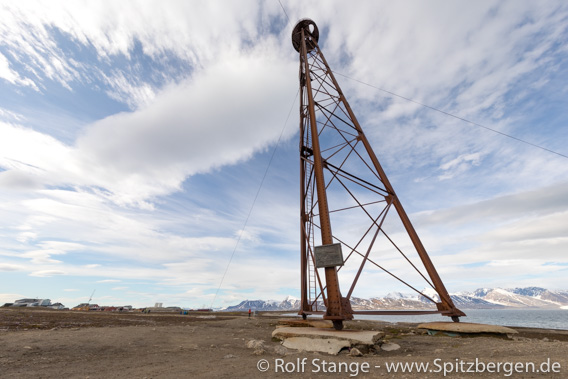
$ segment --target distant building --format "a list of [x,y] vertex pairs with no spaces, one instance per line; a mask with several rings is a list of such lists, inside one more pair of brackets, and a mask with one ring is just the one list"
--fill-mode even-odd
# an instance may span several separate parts
[[51,300],[49,299],[20,299],[15,301],[12,305],[14,307],[37,307],[39,306],[43,307],[47,307],[51,305]]
[[82,303],[72,308],[72,310],[88,311],[89,309],[89,304],[87,303]]
[[100,310],[98,304],[81,303],[75,307],[74,307],[70,310],[79,311],[93,311]]

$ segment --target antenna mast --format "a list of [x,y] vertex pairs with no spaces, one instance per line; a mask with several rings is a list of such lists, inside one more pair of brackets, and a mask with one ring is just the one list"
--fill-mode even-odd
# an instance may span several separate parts
[[88,301],[88,303],[89,305],[91,301],[96,290],[97,289],[93,290],[93,291]]

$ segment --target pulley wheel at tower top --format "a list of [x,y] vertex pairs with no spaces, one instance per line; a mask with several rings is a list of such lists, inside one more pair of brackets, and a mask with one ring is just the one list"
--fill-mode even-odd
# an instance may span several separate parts
[[309,19],[301,19],[294,28],[292,34],[292,43],[296,51],[300,52],[302,29],[303,29],[306,42],[307,53],[315,48],[317,43],[319,39],[319,31],[317,26],[313,20]]

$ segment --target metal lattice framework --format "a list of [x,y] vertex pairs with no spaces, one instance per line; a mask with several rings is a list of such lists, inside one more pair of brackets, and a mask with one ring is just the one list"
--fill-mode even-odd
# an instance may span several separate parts
[[[353,314],[421,314],[438,313],[451,317],[455,321],[465,314],[455,307],[447,291],[379,162],[370,144],[340,88],[318,45],[319,32],[313,20],[305,19],[297,24],[292,34],[292,42],[300,57],[300,158],[301,204],[301,315],[324,314],[324,318],[332,320],[336,329],[342,329],[343,320],[353,319]],[[373,267],[387,277],[399,281],[418,293],[433,304],[434,310],[406,311],[352,311],[350,300],[361,275]],[[439,300],[422,292],[379,262],[382,256],[390,256],[388,251],[394,251],[438,294]],[[344,264],[337,267],[316,268],[315,247],[340,243],[345,256]],[[338,276],[340,270],[342,275],[342,285],[348,284],[345,297],[341,293]],[[402,231],[408,243],[397,244],[394,234],[399,235]],[[325,306],[325,312],[320,310],[322,302]],[[405,252],[410,247],[411,252]]]

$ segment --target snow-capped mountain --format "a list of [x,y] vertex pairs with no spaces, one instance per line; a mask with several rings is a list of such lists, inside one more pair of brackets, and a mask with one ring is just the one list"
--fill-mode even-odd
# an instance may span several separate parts
[[[506,307],[523,308],[557,308],[568,305],[568,291],[554,291],[536,287],[529,287],[525,288],[504,289],[498,288],[480,288],[472,292],[464,292],[449,294],[457,307],[465,309],[486,308],[502,308]],[[434,300],[439,301],[439,295],[432,289],[421,291]],[[417,294],[415,299],[426,304],[431,305],[431,303],[428,299]],[[405,296],[400,298],[401,303],[408,301],[409,297]]]
[[289,307],[284,306],[284,308],[279,307],[280,303],[276,301],[267,300],[269,301],[261,300],[244,300],[239,304],[235,306],[230,306],[223,310],[226,311],[248,311],[249,309],[253,310],[266,311],[272,311],[279,310],[294,309]]
[[502,289],[499,288],[494,289],[487,293],[484,299],[496,304],[500,304],[509,307],[525,308],[529,307],[544,308],[556,308],[568,305],[568,291],[553,291],[542,288],[534,287],[530,287],[526,288]]
[[292,309],[299,309],[300,305],[300,299],[296,298],[292,296],[288,296],[277,306]]
[[535,287],[528,287],[526,288],[520,288],[508,289],[508,291],[512,292],[519,295],[530,296],[542,300],[562,304],[568,303],[568,291],[551,291],[543,288]]
[[[555,308],[568,307],[568,291],[560,291],[550,290],[538,287],[505,289],[497,288],[481,288],[471,292],[463,292],[450,294],[456,306],[461,309],[492,308]],[[369,299],[364,299],[355,297],[351,297],[351,303],[354,310],[378,310],[387,309],[391,310],[430,309],[435,308],[430,300],[418,294],[410,294],[394,292],[382,297],[376,297]],[[289,296],[282,301],[246,300],[237,305],[228,307],[224,311],[248,311],[248,309],[263,311],[277,311],[298,310],[300,306],[300,299]],[[440,297],[432,288],[421,291],[427,296],[438,302]],[[320,310],[325,310],[324,304],[320,302],[318,306]]]
[[[224,311],[247,311],[250,309],[253,311],[257,310],[260,311],[274,311],[297,310],[300,308],[300,299],[291,296],[287,296],[282,302],[269,300],[270,301],[261,300],[247,300],[243,301],[237,305],[228,307],[222,310]],[[325,309],[322,302],[318,302],[319,306],[323,308],[320,309]]]
[[488,288],[481,288],[477,289],[471,293],[472,296],[482,298],[488,294],[489,292],[493,290],[494,289]]
[[417,297],[413,294],[407,294],[399,292],[391,292],[384,297],[386,298],[399,299],[406,298],[410,299],[414,299]]

